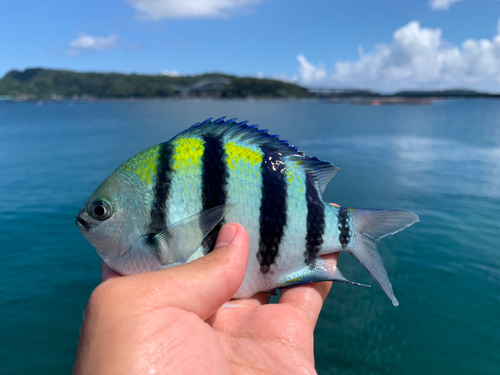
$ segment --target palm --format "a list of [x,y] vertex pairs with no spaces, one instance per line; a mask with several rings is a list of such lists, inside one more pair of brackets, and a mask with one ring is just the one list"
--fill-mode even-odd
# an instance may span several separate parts
[[[319,297],[322,304],[331,283],[322,283],[313,285],[304,286],[284,291],[280,303],[276,304],[260,304],[267,299],[263,294],[256,295],[254,299],[234,301],[240,307],[228,308],[223,307],[207,321],[212,327],[216,334],[233,373],[247,373],[251,372],[262,373],[314,373],[313,332],[319,310],[313,311],[310,300]],[[305,312],[303,308],[310,309]]]

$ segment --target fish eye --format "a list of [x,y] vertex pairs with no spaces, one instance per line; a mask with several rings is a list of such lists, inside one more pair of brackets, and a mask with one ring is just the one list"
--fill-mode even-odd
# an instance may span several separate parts
[[90,208],[89,212],[93,218],[94,218],[101,221],[105,220],[111,217],[113,212],[112,207],[109,203],[103,200],[98,200],[93,202]]

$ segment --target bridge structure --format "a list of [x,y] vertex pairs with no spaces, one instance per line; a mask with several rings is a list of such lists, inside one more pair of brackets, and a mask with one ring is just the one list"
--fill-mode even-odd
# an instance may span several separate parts
[[370,90],[362,89],[349,89],[329,88],[311,88],[307,91],[323,96],[339,96],[337,95],[345,96],[368,95],[375,95],[378,94]]
[[230,79],[222,77],[218,78],[216,77],[214,78],[208,78],[200,80],[189,86],[175,87],[174,91],[178,92],[181,97],[188,96],[191,92],[196,91],[219,91],[223,89],[232,82]]

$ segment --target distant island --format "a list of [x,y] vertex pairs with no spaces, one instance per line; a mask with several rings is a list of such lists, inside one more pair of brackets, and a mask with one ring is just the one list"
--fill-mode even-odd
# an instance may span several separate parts
[[76,100],[174,98],[218,98],[222,99],[245,98],[265,99],[270,98],[320,98],[335,102],[348,102],[352,104],[368,104],[372,105],[391,104],[430,104],[436,99],[459,98],[500,98],[500,94],[493,94],[468,90],[412,91],[403,91],[392,94],[382,94],[368,90],[318,89],[307,89],[298,85],[277,80],[241,77],[217,73],[213,73],[191,76],[176,76],[87,72],[83,73],[63,70],[54,70],[39,68],[31,68],[23,71],[11,70],[0,81],[0,101],[55,100],[69,99]]
[[56,99],[85,99],[92,98],[96,99],[115,98],[159,98],[192,97],[243,98],[249,97],[266,98],[311,97],[315,95],[304,88],[297,85],[276,80],[249,78],[244,78],[216,73],[193,76],[180,76],[125,74],[111,73],[81,73],[69,71],[35,68],[22,71],[11,70],[0,81],[0,96],[20,100]]

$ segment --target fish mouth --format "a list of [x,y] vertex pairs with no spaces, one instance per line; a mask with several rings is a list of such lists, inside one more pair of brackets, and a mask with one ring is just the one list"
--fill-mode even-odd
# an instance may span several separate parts
[[91,228],[91,224],[85,221],[78,216],[77,215],[75,222],[79,229],[82,231],[88,232],[90,229]]

